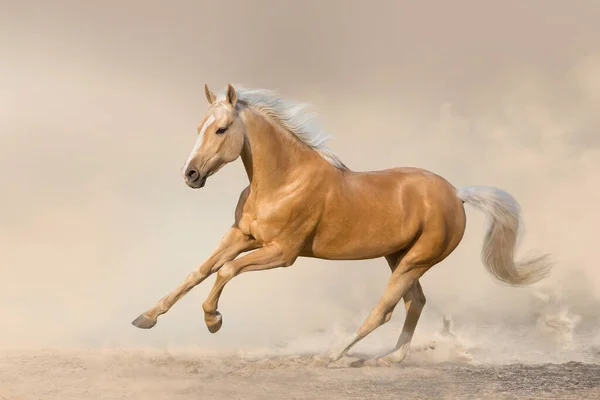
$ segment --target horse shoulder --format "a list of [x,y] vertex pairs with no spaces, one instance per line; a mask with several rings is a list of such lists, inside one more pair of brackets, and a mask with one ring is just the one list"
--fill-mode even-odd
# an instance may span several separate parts
[[258,241],[265,243],[276,241],[291,254],[297,256],[307,240],[314,232],[322,214],[329,183],[325,176],[321,176],[317,179],[307,173],[276,191],[259,197],[254,205],[255,217],[251,224],[251,232]]

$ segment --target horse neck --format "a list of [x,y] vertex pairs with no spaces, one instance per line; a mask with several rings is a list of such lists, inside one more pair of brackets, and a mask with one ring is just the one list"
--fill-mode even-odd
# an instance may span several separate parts
[[246,108],[240,113],[246,129],[246,137],[241,156],[250,182],[253,189],[272,190],[287,184],[293,179],[297,179],[301,170],[308,170],[311,163],[317,163],[324,160],[313,150],[309,148],[292,135],[285,132],[261,114],[253,109]]

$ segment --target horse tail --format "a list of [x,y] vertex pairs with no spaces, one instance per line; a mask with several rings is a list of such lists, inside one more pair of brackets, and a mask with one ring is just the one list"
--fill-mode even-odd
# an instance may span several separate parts
[[458,190],[457,195],[461,200],[486,214],[488,220],[488,224],[481,254],[483,263],[486,269],[497,281],[511,285],[526,285],[538,282],[549,275],[553,266],[547,254],[516,262],[514,258],[519,236],[523,227],[519,204],[513,196],[506,192],[497,188],[481,186],[468,186]]

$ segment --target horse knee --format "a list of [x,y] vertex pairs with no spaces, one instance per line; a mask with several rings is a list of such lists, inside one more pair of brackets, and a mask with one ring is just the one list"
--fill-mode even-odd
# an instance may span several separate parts
[[235,277],[237,273],[233,264],[229,262],[227,262],[220,268],[217,274],[217,277],[223,280],[228,281]]

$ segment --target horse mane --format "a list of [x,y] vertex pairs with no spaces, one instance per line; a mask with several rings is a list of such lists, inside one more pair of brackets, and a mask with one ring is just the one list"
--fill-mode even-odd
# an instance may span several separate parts
[[[264,89],[251,89],[245,88],[239,85],[233,85],[236,91],[238,101],[245,103],[248,106],[258,111],[270,120],[278,124],[302,142],[314,150],[324,159],[337,168],[343,170],[348,170],[348,168],[335,153],[325,145],[330,136],[326,134],[316,120],[316,115],[308,110],[312,104],[298,102],[278,96],[276,91]],[[225,88],[217,95],[217,101],[221,101],[225,100],[227,88]]]

